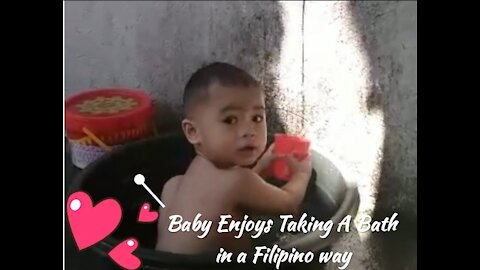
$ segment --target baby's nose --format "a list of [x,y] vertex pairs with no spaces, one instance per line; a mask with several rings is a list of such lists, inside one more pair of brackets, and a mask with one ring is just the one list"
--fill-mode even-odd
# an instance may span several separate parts
[[254,137],[255,135],[255,129],[254,125],[245,125],[243,129],[242,130],[242,137]]
[[243,137],[254,137],[255,135],[253,131],[251,132],[245,132],[243,135]]

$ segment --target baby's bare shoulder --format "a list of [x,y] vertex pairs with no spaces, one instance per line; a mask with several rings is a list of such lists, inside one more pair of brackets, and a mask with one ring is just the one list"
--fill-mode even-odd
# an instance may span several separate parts
[[162,197],[166,196],[168,197],[170,193],[171,194],[175,192],[178,186],[178,183],[183,176],[182,175],[178,175],[171,178],[164,184],[162,192]]

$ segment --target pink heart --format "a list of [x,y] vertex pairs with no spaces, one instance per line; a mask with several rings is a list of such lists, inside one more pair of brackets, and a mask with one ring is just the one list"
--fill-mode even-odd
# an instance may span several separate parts
[[86,248],[102,240],[115,230],[120,222],[122,215],[121,205],[115,199],[105,199],[93,207],[90,196],[87,193],[79,191],[70,195],[67,202],[67,210],[68,218],[71,230],[79,250]]
[[129,269],[136,269],[140,267],[141,263],[140,259],[133,255],[133,251],[135,251],[138,246],[138,242],[135,238],[130,238],[125,240],[112,249],[108,254],[117,264],[124,268]]
[[148,203],[144,203],[141,208],[139,212],[138,221],[139,222],[145,223],[152,222],[156,221],[158,217],[158,212],[154,211],[150,211],[150,204]]

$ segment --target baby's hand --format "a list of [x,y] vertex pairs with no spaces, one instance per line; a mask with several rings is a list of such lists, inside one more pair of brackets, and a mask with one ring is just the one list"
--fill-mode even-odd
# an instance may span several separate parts
[[286,159],[288,163],[290,169],[292,173],[292,175],[299,174],[304,174],[309,178],[310,178],[312,170],[311,154],[310,153],[300,161],[295,157],[295,153],[293,153],[286,156]]
[[270,169],[270,165],[274,159],[278,158],[283,156],[282,155],[274,154],[273,150],[275,146],[273,142],[263,155],[258,161],[256,165],[253,169],[256,173],[265,178],[266,177],[270,176],[271,173],[269,169]]

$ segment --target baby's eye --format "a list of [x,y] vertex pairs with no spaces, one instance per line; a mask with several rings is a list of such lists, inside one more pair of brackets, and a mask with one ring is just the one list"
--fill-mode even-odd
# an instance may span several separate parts
[[259,115],[257,115],[253,117],[253,121],[258,123],[263,121],[263,116]]
[[225,123],[231,125],[236,124],[238,120],[237,117],[234,116],[230,116],[226,118],[222,121]]

